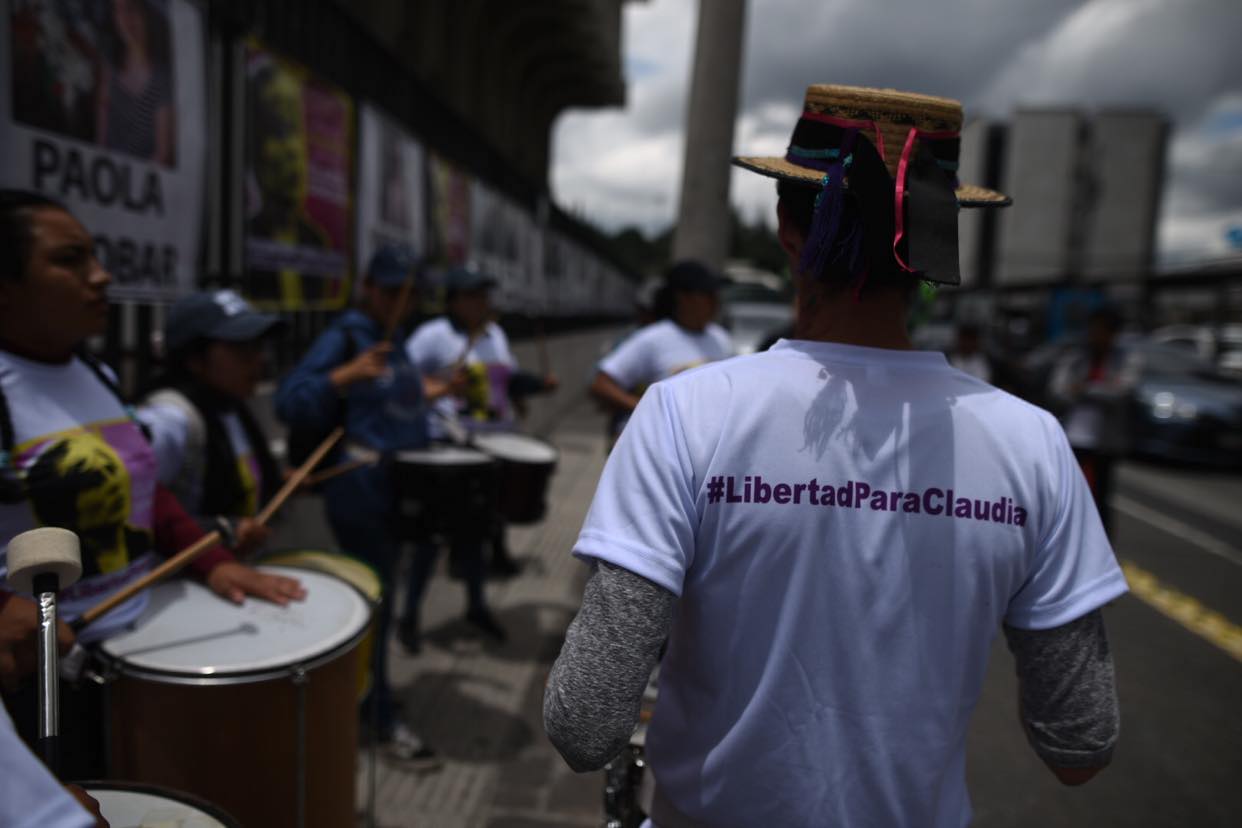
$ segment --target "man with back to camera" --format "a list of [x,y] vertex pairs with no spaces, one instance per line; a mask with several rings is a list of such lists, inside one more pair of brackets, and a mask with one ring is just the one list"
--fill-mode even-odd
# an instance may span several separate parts
[[907,303],[921,280],[957,284],[956,214],[959,206],[1004,206],[1003,194],[955,182],[961,107],[956,101],[884,90],[812,85],[785,158],[736,158],[736,164],[779,180],[778,235],[798,281],[798,336],[762,353],[705,366],[649,388],[609,460],[574,552],[594,566],[579,611],[551,674],[544,700],[545,728],[569,764],[578,772],[599,768],[619,752],[633,731],[644,686],[668,638],[645,754],[656,785],[650,824],[658,826],[966,825],[972,817],[964,774],[966,727],[981,688],[993,635],[1001,625],[1017,665],[1022,723],[1032,747],[1064,784],[1084,783],[1110,761],[1120,724],[1112,666],[1099,607],[1126,592],[1124,580],[1064,434],[1053,416],[949,366],[941,353],[913,351],[905,324]]

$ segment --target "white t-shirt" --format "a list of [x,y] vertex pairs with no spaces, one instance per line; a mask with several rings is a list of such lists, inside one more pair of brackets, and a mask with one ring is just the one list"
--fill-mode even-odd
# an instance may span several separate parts
[[1001,622],[1031,630],[1063,625],[1125,592],[1124,580],[1067,441],[1053,416],[949,366],[942,354],[781,340],[771,351],[698,368],[650,388],[610,457],[573,553],[621,566],[680,595],[646,752],[659,789],[684,814],[713,826],[965,825],[971,816],[964,775],[966,725],[981,688],[991,642]]
[[948,357],[949,362],[954,367],[985,382],[991,382],[991,364],[986,355],[980,352],[969,354],[950,353]]
[[666,319],[640,329],[622,343],[599,363],[598,368],[624,388],[640,395],[651,384],[697,366],[730,357],[734,351],[729,335],[722,327],[713,323],[708,325],[704,331],[696,333],[686,330],[671,320]]
[[[76,531],[81,541],[83,578],[60,593],[59,608],[63,618],[72,619],[121,586],[139,577],[154,564],[153,509],[156,484],[156,460],[149,443],[115,396],[86,364],[75,358],[64,364],[46,364],[0,352],[0,384],[14,428],[13,464],[24,472],[30,497],[19,503],[0,503],[0,587],[6,580],[5,552],[9,540],[23,531],[48,524]],[[148,601],[145,591],[86,628],[82,637],[85,642],[104,638],[137,618]]]
[[469,378],[468,392],[462,397],[444,397],[431,404],[436,414],[430,419],[429,428],[431,436],[438,439],[445,436],[444,419],[457,423],[469,430],[513,429],[514,416],[508,393],[509,379],[518,366],[503,331],[496,323],[487,323],[481,335],[471,345],[466,333],[453,325],[446,316],[423,323],[407,340],[405,352],[422,375],[442,375],[460,361]]
[[[197,411],[190,408],[192,404],[178,392],[166,389],[137,409],[138,418],[147,426],[158,463],[159,479],[193,515],[199,516],[206,466],[206,427]],[[232,517],[257,515],[262,473],[240,417],[234,413],[225,413],[220,419],[237,461],[244,497],[239,512]],[[174,402],[173,393],[181,400]]]
[[8,828],[91,828],[96,824],[94,819],[55,779],[20,739],[2,702],[0,702],[0,824]]

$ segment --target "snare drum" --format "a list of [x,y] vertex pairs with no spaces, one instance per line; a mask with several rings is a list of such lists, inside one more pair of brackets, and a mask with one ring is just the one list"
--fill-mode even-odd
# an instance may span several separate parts
[[484,538],[489,536],[495,521],[497,488],[497,463],[491,456],[472,449],[452,446],[435,446],[425,450],[397,452],[393,475],[401,498],[402,534],[413,540],[470,536]]
[[163,583],[152,589],[147,610],[135,628],[102,643],[101,651],[108,664],[113,775],[188,791],[224,807],[245,825],[339,826],[353,824],[358,725],[356,704],[359,644],[370,622],[370,605],[354,588],[331,575],[267,565],[262,570],[298,578],[307,589],[307,599],[282,607],[249,597],[241,606],[224,601],[196,582],[184,580]]
[[[280,565],[326,573],[334,576],[351,585],[367,599],[373,611],[377,609],[383,597],[382,583],[376,571],[367,563],[348,555],[320,550],[282,550],[263,555],[259,562],[268,565]],[[363,700],[369,691],[371,682],[370,658],[374,644],[374,625],[369,625],[358,647],[358,699]]]
[[100,812],[112,828],[164,828],[169,825],[178,828],[241,828],[241,823],[214,805],[182,792],[154,786],[123,782],[91,781],[79,785],[100,804]]
[[538,522],[546,512],[546,490],[559,456],[558,451],[548,443],[530,436],[506,432],[477,433],[473,438],[476,447],[499,461],[499,492],[498,511],[507,523],[526,524]]

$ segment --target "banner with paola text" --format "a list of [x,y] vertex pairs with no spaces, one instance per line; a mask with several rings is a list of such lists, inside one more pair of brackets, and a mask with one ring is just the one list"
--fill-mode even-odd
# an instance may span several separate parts
[[202,8],[189,0],[0,0],[0,174],[0,186],[36,191],[64,203],[93,236],[100,260],[114,277],[110,295],[115,300],[166,301],[194,288],[200,245],[206,151],[205,34]]

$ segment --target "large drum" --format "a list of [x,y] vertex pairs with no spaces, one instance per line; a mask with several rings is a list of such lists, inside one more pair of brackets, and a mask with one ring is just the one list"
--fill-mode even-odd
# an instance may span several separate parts
[[219,804],[246,825],[337,826],[353,824],[358,724],[357,705],[358,647],[370,621],[369,603],[352,587],[331,575],[266,565],[261,569],[301,579],[308,598],[283,607],[251,598],[235,606],[194,581],[179,580],[154,587],[147,610],[134,629],[102,643],[101,650],[109,665],[112,775],[180,789]]
[[81,787],[99,803],[102,816],[114,828],[241,828],[241,824],[218,807],[185,793],[154,786],[122,782],[92,781],[82,783]]
[[527,524],[539,522],[546,513],[546,494],[549,481],[558,461],[559,453],[553,446],[541,440],[526,435],[504,432],[476,434],[474,438],[475,447],[499,461],[499,492],[498,511],[508,524]]
[[401,534],[413,540],[470,536],[482,539],[490,536],[495,522],[497,489],[497,463],[491,456],[472,449],[453,446],[434,446],[428,449],[397,452],[393,472],[401,500]]
[[[383,588],[381,580],[375,569],[365,562],[348,555],[321,550],[299,549],[274,551],[264,554],[259,560],[260,564],[286,566],[300,569],[307,569],[332,575],[351,585],[367,599],[373,611],[377,609],[383,597]],[[369,625],[358,647],[358,699],[363,699],[369,691],[371,682],[370,661],[374,645],[374,625]]]

